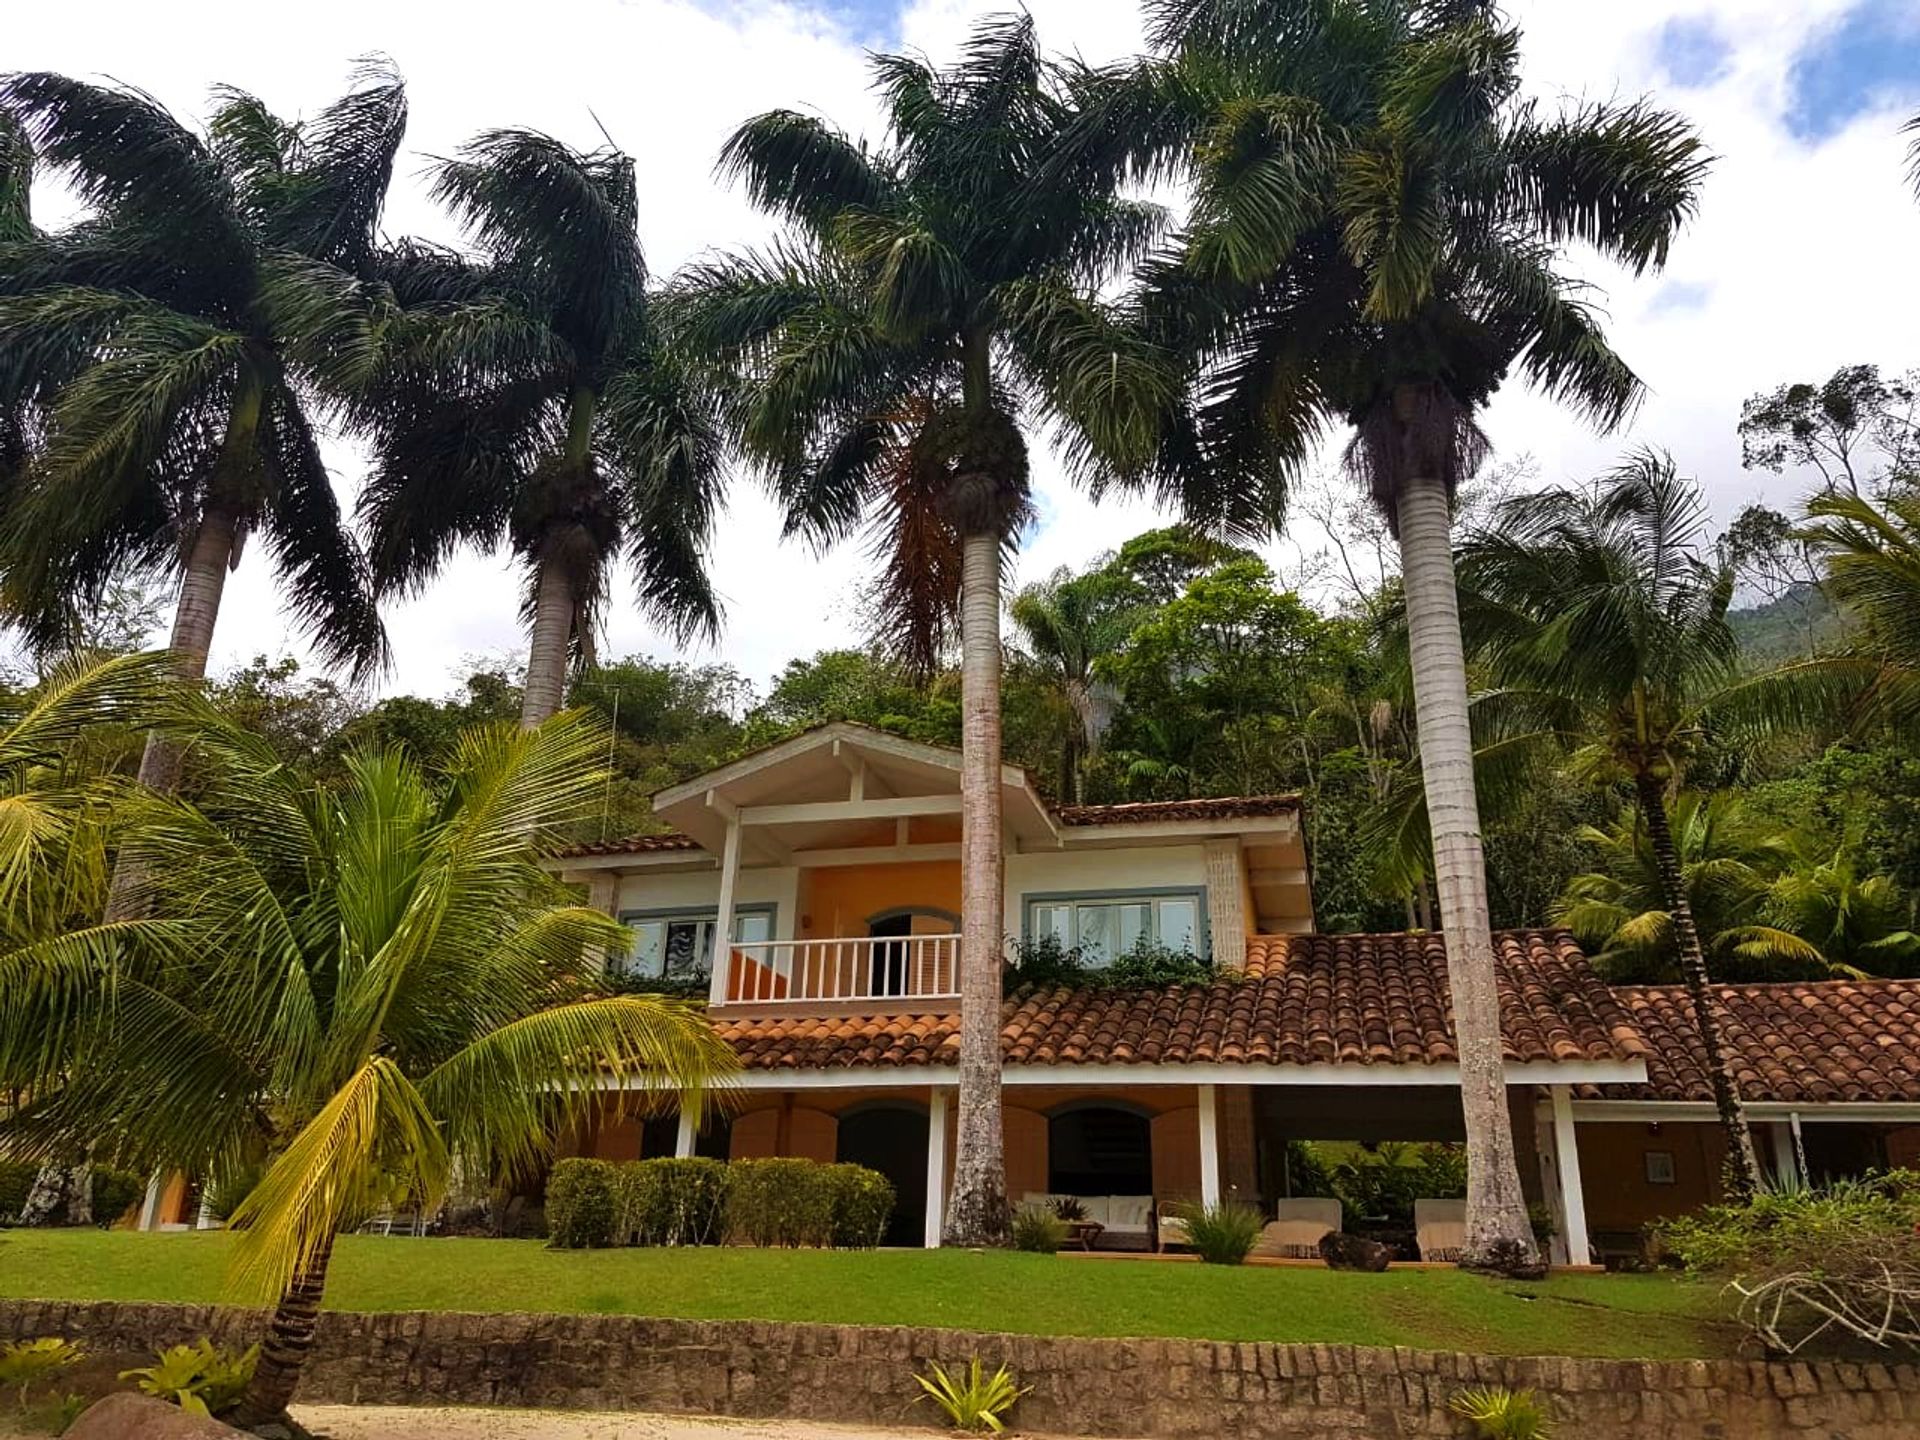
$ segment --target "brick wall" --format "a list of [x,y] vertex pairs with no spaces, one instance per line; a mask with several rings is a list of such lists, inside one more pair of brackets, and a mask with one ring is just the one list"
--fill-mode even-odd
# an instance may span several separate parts
[[[1920,1431],[1920,1370],[1912,1365],[1709,1362],[1618,1362],[1556,1358],[1503,1358],[1349,1346],[1036,1338],[936,1330],[660,1320],[618,1316],[327,1313],[300,1395],[314,1402],[501,1405],[670,1411],[893,1424],[934,1424],[929,1406],[913,1404],[912,1373],[937,1360],[951,1367],[977,1354],[990,1366],[1006,1360],[1033,1389],[1017,1413],[1022,1427],[1056,1432],[1192,1440],[1228,1435],[1248,1440],[1318,1440],[1330,1434],[1379,1437],[1464,1435],[1445,1410],[1448,1398],[1468,1383],[1531,1387],[1548,1399],[1564,1431],[1588,1440],[1894,1440]],[[252,1338],[262,1325],[258,1312],[209,1307],[20,1301],[0,1303],[0,1339],[47,1335],[83,1338],[97,1350],[142,1351],[208,1334],[231,1343]]]

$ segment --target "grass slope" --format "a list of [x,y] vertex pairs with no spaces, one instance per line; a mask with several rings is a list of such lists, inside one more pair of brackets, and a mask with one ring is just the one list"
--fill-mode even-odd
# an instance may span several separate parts
[[[550,1251],[539,1242],[346,1237],[335,1252],[327,1297],[329,1307],[352,1310],[546,1311],[937,1327],[1070,1336],[1141,1336],[1394,1345],[1491,1353],[1588,1355],[1624,1358],[1695,1358],[1732,1353],[1733,1336],[1713,1321],[1713,1289],[1664,1275],[1557,1277],[1537,1285],[1502,1283],[1450,1270],[1399,1270],[1380,1275],[1343,1274],[1314,1268],[1238,1268],[962,1251],[817,1252],[738,1249]],[[0,1297],[203,1302],[222,1300],[229,1238],[220,1233],[143,1235],[125,1231],[0,1231]]]

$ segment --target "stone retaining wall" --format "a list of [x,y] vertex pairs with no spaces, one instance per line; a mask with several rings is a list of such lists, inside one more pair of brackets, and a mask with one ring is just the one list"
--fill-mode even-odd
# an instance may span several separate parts
[[[1586,1440],[1771,1440],[1776,1437],[1888,1440],[1920,1434],[1920,1371],[1914,1365],[1612,1361],[1562,1358],[1517,1358],[1333,1345],[1043,1338],[924,1329],[665,1320],[623,1316],[328,1312],[300,1396],[315,1403],[464,1404],[668,1411],[898,1424],[934,1424],[929,1405],[914,1405],[913,1374],[934,1360],[953,1368],[978,1354],[989,1367],[1005,1360],[1032,1389],[1016,1415],[1024,1429],[1176,1440],[1322,1440],[1329,1436],[1412,1437],[1466,1434],[1447,1414],[1447,1399],[1468,1384],[1532,1388],[1547,1399],[1563,1431]],[[0,1340],[52,1334],[84,1339],[97,1350],[144,1351],[208,1334],[227,1343],[249,1341],[263,1328],[259,1312],[202,1306],[0,1301]]]

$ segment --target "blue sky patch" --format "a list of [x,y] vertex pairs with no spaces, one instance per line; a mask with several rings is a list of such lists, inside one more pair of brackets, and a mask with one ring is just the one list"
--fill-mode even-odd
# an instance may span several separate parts
[[1662,284],[1648,303],[1649,314],[1663,314],[1703,310],[1708,305],[1713,293],[1712,283],[1704,281],[1670,280]]
[[1697,16],[1670,18],[1661,29],[1655,41],[1658,58],[1667,77],[1677,85],[1690,88],[1710,85],[1729,69],[1733,48],[1709,17]]
[[1920,15],[1908,0],[1865,0],[1847,12],[1838,23],[1820,32],[1795,60],[1789,78],[1787,125],[1796,138],[1817,143],[1832,136],[1861,114],[1890,105],[1920,104]]

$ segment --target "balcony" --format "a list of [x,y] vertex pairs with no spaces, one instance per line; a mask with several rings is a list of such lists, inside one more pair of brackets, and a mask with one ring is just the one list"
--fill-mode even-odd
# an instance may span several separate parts
[[724,983],[713,997],[718,1004],[780,1011],[804,1007],[818,1013],[859,1010],[948,1009],[958,1004],[960,936],[954,933],[895,937],[858,937],[737,942],[729,947]]

